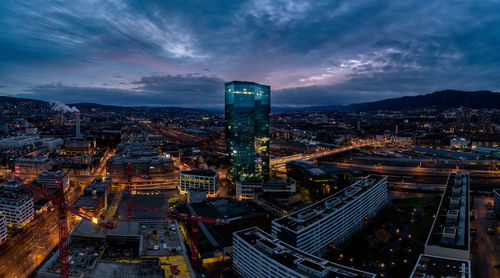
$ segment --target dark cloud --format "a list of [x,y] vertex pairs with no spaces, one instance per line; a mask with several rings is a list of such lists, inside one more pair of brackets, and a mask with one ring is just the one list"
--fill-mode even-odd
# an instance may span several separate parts
[[68,86],[61,83],[57,83],[35,86],[27,89],[24,96],[47,101],[54,100],[58,100],[67,103],[90,102],[114,105],[123,105],[172,106],[197,107],[221,107],[220,99],[224,96],[224,81],[217,78],[202,76],[168,76],[150,76],[141,78],[140,80],[126,85],[134,85],[135,87],[128,89],[124,89],[97,87],[88,87]]
[[[337,104],[428,92],[448,88],[473,90],[480,89],[500,90],[499,70],[500,62],[500,3],[492,1],[469,2],[437,1],[328,0],[306,1],[265,0],[183,1],[29,1],[5,1],[0,4],[0,81],[9,87],[1,92],[12,94],[29,92],[45,98],[55,94],[63,99],[74,99],[85,91],[91,92],[92,101],[103,103],[118,101],[123,104],[189,105],[196,102],[223,105],[222,80],[251,80],[272,85],[274,105],[288,105]],[[67,86],[61,84],[80,84]]]

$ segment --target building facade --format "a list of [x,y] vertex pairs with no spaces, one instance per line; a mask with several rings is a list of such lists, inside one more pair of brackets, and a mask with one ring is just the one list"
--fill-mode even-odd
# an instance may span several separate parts
[[363,227],[366,220],[374,216],[387,202],[387,176],[371,175],[330,196],[303,209],[276,220],[272,221],[272,232],[273,236],[303,251],[316,255],[323,255],[327,250],[329,244],[335,246],[343,242]]
[[296,181],[292,179],[287,180],[282,182],[274,182],[252,181],[236,181],[236,197],[238,200],[247,199],[255,199],[255,195],[257,191],[280,193],[296,193]]
[[6,242],[7,238],[7,228],[6,217],[2,214],[0,214],[0,245],[1,245]]
[[187,194],[191,190],[196,189],[200,189],[206,192],[207,195],[214,198],[218,190],[219,184],[219,176],[218,172],[212,169],[206,170],[199,170],[183,171],[179,171],[179,185],[178,189],[181,194]]
[[69,175],[66,173],[58,171],[46,171],[39,175],[36,181],[39,184],[44,185],[46,189],[59,189],[60,183],[64,184],[63,185],[64,190],[65,192],[69,188],[70,182]]
[[226,152],[230,163],[229,177],[234,181],[239,181],[242,179],[247,179],[268,180],[270,168],[269,161],[269,140],[270,86],[251,82],[233,81],[225,84],[225,135],[227,148]]
[[34,217],[34,212],[33,199],[19,192],[7,191],[2,190],[0,193],[0,213],[5,216],[7,225],[13,227],[17,228],[21,228],[31,221]]
[[374,278],[376,275],[337,264],[312,255],[297,249],[275,238],[256,227],[255,227],[233,233],[233,269],[240,277],[257,278],[294,278],[317,277],[341,277],[364,278]]
[[54,163],[51,159],[41,156],[35,157],[23,157],[16,159],[15,164],[15,172],[19,174],[34,174],[38,175],[42,173],[51,169]]

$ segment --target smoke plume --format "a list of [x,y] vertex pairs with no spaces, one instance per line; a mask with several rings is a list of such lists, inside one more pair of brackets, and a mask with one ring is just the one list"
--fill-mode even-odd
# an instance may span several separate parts
[[65,112],[74,113],[79,112],[78,108],[74,107],[76,106],[70,107],[59,101],[49,101],[50,105],[52,105],[52,109],[55,111],[59,111],[65,113]]

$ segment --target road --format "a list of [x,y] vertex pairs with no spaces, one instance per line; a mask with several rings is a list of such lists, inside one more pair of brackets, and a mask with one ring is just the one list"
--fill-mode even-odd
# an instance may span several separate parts
[[451,172],[461,171],[460,170],[469,172],[477,178],[498,178],[500,175],[500,171],[474,170],[453,169],[447,168],[438,168],[412,167],[398,166],[376,165],[358,164],[354,163],[336,162],[321,162],[321,164],[344,168],[361,170],[379,173],[382,174],[389,174],[412,175],[436,175],[447,176]]
[[491,227],[495,227],[499,224],[497,220],[488,209],[488,204],[493,201],[491,197],[479,196],[473,196],[475,220],[472,223],[471,228],[476,228],[476,235],[472,235],[471,253],[470,260],[471,258],[472,277],[476,278],[489,277],[500,277],[500,271],[493,266],[500,264],[500,241],[498,238],[498,228],[496,234],[496,235],[487,235],[487,229]]
[[[3,245],[0,251],[0,277],[11,278],[16,278],[27,277],[30,273],[34,271],[58,243],[59,236],[58,231],[57,209],[46,212],[36,217],[29,225],[26,230],[16,234],[14,238],[8,239],[7,243]],[[75,201],[81,193],[71,188],[68,194],[68,199]],[[73,225],[68,225],[70,231]]]
[[325,151],[321,151],[313,153],[307,154],[297,154],[289,156],[277,158],[270,160],[271,167],[276,168],[280,167],[284,165],[288,162],[294,160],[310,160],[315,159],[321,157],[343,152],[358,148],[383,143],[380,141],[370,140],[368,141],[348,146],[342,147],[337,148]]

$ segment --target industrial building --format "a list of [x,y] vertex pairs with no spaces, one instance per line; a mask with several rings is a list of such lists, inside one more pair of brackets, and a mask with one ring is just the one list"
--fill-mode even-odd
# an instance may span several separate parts
[[266,182],[262,181],[236,181],[236,197],[238,200],[247,199],[254,199],[256,191],[272,192],[277,193],[296,193],[296,181],[292,179],[288,179],[285,181],[270,181]]
[[62,183],[65,192],[69,187],[70,183],[70,179],[68,174],[63,172],[57,171],[46,171],[41,174],[40,174],[36,180],[36,183],[42,185],[48,190],[53,189],[51,190],[58,189],[59,189],[60,185],[58,184]]
[[303,251],[316,255],[321,255],[325,253],[329,244],[337,245],[343,242],[362,228],[366,220],[374,216],[387,202],[387,177],[376,175],[370,175],[365,178],[338,192],[322,200],[293,213],[272,222],[272,232],[273,236]]
[[16,185],[4,184],[0,189],[0,213],[6,218],[6,222],[9,227],[21,228],[31,221],[34,217],[34,210],[33,199],[25,194],[22,188],[16,183]]
[[337,264],[320,258],[293,247],[275,238],[256,227],[236,232],[233,234],[233,271],[241,277],[255,278],[272,277],[300,278],[311,277],[340,277],[363,278],[376,278],[375,274],[370,273]]
[[269,127],[270,101],[270,86],[259,84],[254,82],[236,81],[225,83],[225,137],[230,168],[229,178],[234,182],[244,179],[268,180],[270,174],[269,151],[270,140]]
[[471,278],[471,274],[470,261],[466,260],[462,260],[421,254],[409,278],[426,278],[435,277],[458,278]]
[[440,204],[429,235],[425,244],[425,254],[430,255],[465,260],[469,260],[470,242],[470,219],[469,221],[470,201],[469,185],[470,183],[469,174],[464,172],[459,172],[455,173],[450,173],[446,185]]
[[73,206],[78,209],[82,209],[86,212],[96,216],[100,215],[107,207],[109,194],[111,193],[111,189],[112,185],[111,178],[105,178],[100,180],[95,179],[91,184],[84,188],[83,193]]
[[219,184],[219,176],[218,172],[212,169],[208,169],[206,170],[199,170],[183,171],[179,171],[179,185],[178,189],[181,194],[187,194],[188,191],[194,189],[200,189],[206,192],[208,197],[215,197],[218,190]]
[[0,245],[1,245],[6,242],[7,238],[7,225],[6,218],[0,211]]

